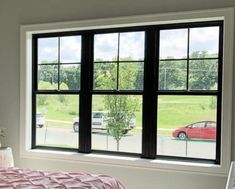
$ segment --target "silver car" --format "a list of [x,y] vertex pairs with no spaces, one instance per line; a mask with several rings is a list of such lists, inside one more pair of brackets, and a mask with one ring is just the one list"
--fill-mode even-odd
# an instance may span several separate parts
[[[92,129],[93,131],[96,130],[102,131],[103,130],[107,131],[108,116],[108,112],[106,111],[94,111],[96,112],[92,112]],[[126,134],[135,127],[135,118],[131,119],[129,126],[127,129],[123,130],[123,134]],[[78,132],[79,130],[79,118],[75,118],[73,121],[73,128],[74,132]]]

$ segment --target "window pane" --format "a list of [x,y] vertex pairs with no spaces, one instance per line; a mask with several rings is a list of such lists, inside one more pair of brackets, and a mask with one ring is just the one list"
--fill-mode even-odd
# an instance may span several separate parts
[[184,90],[186,89],[187,71],[187,61],[183,61],[160,61],[159,66],[159,89],[162,90]]
[[[157,132],[158,136],[157,141],[157,155],[175,156],[196,158],[211,159],[215,159],[216,147],[216,125],[217,103],[217,98],[213,96],[159,96],[158,101],[158,125]],[[214,127],[207,127],[207,123],[208,125],[214,124]]]
[[144,60],[144,53],[145,41],[145,37],[144,32],[128,32],[126,33],[120,33],[120,51],[119,58],[120,61],[127,60]]
[[187,46],[188,30],[186,29],[173,29],[169,30],[164,30],[160,31],[160,59],[170,59],[183,58],[187,58]]
[[81,37],[79,36],[69,36],[67,37],[61,37],[60,40],[60,62],[63,63],[73,63],[77,62],[77,63],[81,62]]
[[204,27],[202,28],[191,28],[190,31],[190,57],[193,58],[197,58],[214,57],[218,57],[218,53],[219,37],[219,27]]
[[217,90],[218,80],[218,60],[191,60],[189,64],[189,89],[196,90]]
[[[94,95],[92,105],[92,149],[100,150],[113,151],[126,152],[137,153],[141,153],[141,145],[142,123],[142,96],[126,95]],[[102,114],[102,117],[97,118],[96,114]]]
[[39,65],[38,68],[38,89],[41,90],[51,90],[58,89],[58,65]]
[[143,90],[143,78],[144,68],[144,64],[143,62],[141,63],[120,63],[119,66],[119,89],[122,90]]
[[42,38],[38,39],[38,62],[39,64],[44,63],[58,63],[58,39],[57,37],[53,37],[51,38]]
[[93,88],[97,90],[110,90],[117,89],[117,64],[115,63],[95,63],[94,66],[94,86]]
[[113,33],[109,34],[96,34],[94,37],[94,61],[112,61],[117,60],[118,52],[118,33]]
[[37,104],[36,127],[36,145],[72,148],[78,148],[78,133],[74,132],[74,126],[76,129],[76,125],[78,121],[78,117],[79,97],[78,95],[37,95]]
[[80,64],[70,64],[68,65],[60,65],[60,89],[63,90],[79,90],[80,88]]

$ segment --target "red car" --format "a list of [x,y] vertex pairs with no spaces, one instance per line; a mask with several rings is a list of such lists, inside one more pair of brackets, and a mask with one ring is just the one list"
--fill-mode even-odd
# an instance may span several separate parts
[[216,140],[216,122],[214,121],[199,121],[201,122],[196,122],[186,126],[175,129],[172,134],[173,137],[178,138],[183,140],[187,138],[192,139],[203,139]]

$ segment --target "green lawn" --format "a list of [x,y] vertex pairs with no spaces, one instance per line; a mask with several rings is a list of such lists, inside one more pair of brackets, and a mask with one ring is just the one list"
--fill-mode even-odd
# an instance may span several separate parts
[[159,105],[157,106],[159,107],[158,112],[158,127],[161,128],[175,128],[189,124],[193,122],[199,121],[202,120],[215,120],[216,118],[216,111],[213,97],[203,96],[204,97],[198,96],[161,96],[158,100]]
[[[186,125],[196,121],[205,120],[216,120],[216,106],[214,97],[208,96],[160,96],[158,99],[158,128],[172,129]],[[69,122],[72,122],[74,118],[76,118],[78,114],[78,106],[79,100],[78,95],[69,95],[59,100],[59,97],[55,95],[42,95],[38,98],[46,99],[46,106],[38,106],[38,112],[45,112],[45,116],[47,120],[54,120],[69,121],[66,123],[59,123],[54,121],[47,122],[48,126],[73,127]],[[97,96],[93,96],[93,100],[92,111],[104,111],[105,109],[103,100],[104,96],[100,95],[95,95]],[[135,113],[136,117],[136,127],[140,129],[131,131],[134,133],[139,133],[142,125],[142,108],[140,104]],[[167,135],[172,132],[168,131],[160,131],[158,132]]]

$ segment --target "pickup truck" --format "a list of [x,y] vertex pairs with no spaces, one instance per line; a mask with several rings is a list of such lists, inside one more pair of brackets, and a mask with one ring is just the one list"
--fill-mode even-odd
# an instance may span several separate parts
[[[98,112],[92,112],[92,131],[98,130],[99,131],[106,131],[108,132],[107,126],[108,120],[108,112],[96,111]],[[126,134],[135,127],[135,120],[134,118],[130,120],[129,127],[127,129],[123,130],[123,134]],[[79,130],[79,118],[75,118],[73,121],[73,128],[74,132],[78,132]]]

